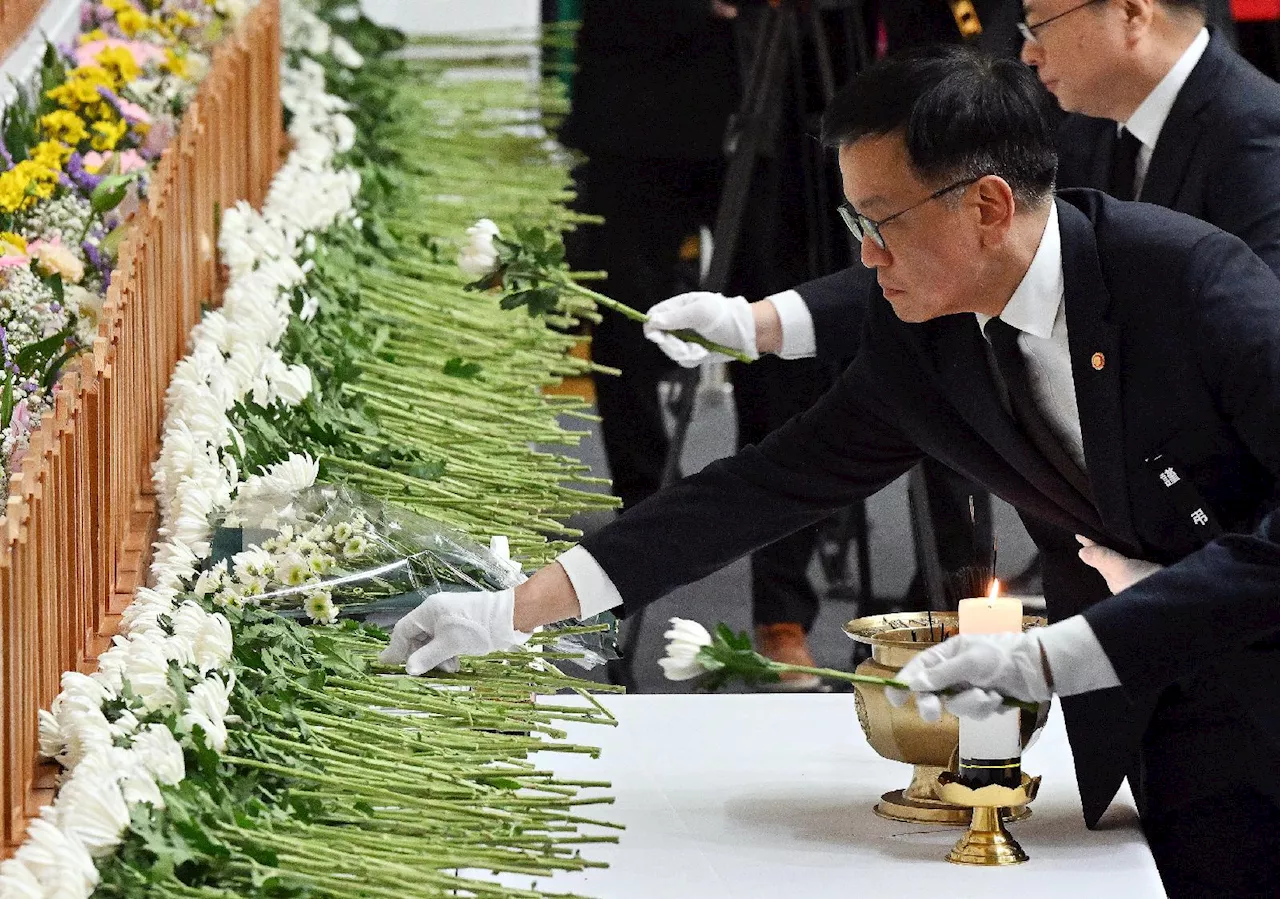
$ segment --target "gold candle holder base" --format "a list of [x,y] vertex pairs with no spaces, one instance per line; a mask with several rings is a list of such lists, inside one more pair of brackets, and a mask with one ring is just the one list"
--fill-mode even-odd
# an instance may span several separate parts
[[938,776],[937,791],[940,798],[955,805],[972,807],[972,817],[968,829],[947,855],[945,860],[958,864],[982,866],[1004,866],[1020,864],[1028,860],[1027,854],[1007,830],[1001,814],[1002,809],[1018,809],[1028,804],[1038,792],[1040,777],[1031,778],[1024,774],[1021,785],[1016,789],[992,785],[975,790],[960,783],[953,773],[945,771]]
[[[886,819],[905,823],[965,827],[969,826],[972,816],[972,808],[953,804],[940,799],[936,793],[938,776],[945,769],[939,766],[915,765],[912,781],[908,788],[886,791],[873,809],[876,815]],[[1001,813],[1006,822],[1017,822],[1030,817],[1032,811],[1028,805],[1023,807],[1002,809]]]

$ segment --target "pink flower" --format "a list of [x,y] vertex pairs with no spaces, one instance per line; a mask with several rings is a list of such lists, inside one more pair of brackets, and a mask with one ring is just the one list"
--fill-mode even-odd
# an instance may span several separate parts
[[83,155],[82,165],[86,172],[93,174],[106,174],[110,171],[119,174],[125,174],[137,170],[145,170],[148,165],[147,161],[138,151],[130,149],[120,152],[117,163],[117,153],[110,151],[103,153],[92,151]]
[[119,169],[121,174],[126,174],[133,171],[146,169],[148,165],[146,161],[136,150],[130,149],[124,151],[120,154]]
[[105,154],[95,151],[91,151],[83,155],[82,160],[82,166],[87,173],[94,174],[98,174],[108,162],[112,154],[109,152]]
[[6,255],[0,258],[0,269],[20,267],[29,264],[29,257],[22,255]]
[[85,43],[76,48],[76,60],[78,65],[90,65],[96,63],[98,54],[104,49],[121,48],[131,53],[135,62],[141,67],[145,67],[148,63],[163,61],[165,57],[162,49],[143,42],[133,41],[126,41],[108,38]]
[[132,124],[151,124],[152,119],[149,113],[140,105],[118,97],[115,103],[116,107],[124,119]]
[[28,405],[24,400],[15,404],[10,421],[9,426],[16,429],[20,432],[27,432],[30,428],[30,410]]
[[154,123],[145,138],[141,149],[144,156],[154,158],[159,156],[172,140],[175,134],[175,129],[172,121],[167,118],[162,118]]

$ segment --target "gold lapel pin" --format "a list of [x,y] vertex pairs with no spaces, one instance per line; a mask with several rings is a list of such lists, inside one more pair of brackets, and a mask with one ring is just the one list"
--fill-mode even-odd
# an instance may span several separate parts
[[1092,355],[1091,362],[1093,369],[1100,371],[1105,367],[1105,357],[1103,353],[1099,352],[1096,352]]

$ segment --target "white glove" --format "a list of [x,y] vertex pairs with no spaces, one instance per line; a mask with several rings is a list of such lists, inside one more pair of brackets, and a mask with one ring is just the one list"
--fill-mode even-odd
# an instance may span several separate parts
[[758,358],[754,317],[749,304],[743,297],[728,297],[712,292],[696,291],[678,295],[658,303],[648,311],[649,320],[643,326],[645,336],[659,346],[665,354],[683,367],[693,368],[703,364],[730,360],[728,356],[710,351],[699,345],[687,342],[668,332],[681,329],[690,329],[709,340],[744,353],[753,359]]
[[1119,593],[1158,571],[1162,570],[1163,566],[1142,560],[1129,558],[1107,547],[1099,545],[1087,538],[1077,534],[1077,540],[1083,545],[1078,557],[1101,574],[1113,594]]
[[[1032,633],[1013,634],[959,635],[920,653],[901,669],[896,679],[910,686],[911,692],[894,689],[886,689],[887,699],[896,706],[902,706],[910,695],[914,695],[920,716],[927,721],[940,720],[943,705],[956,716],[981,720],[1000,710],[1006,697],[1038,702],[1048,701],[1054,692],[1046,680],[1039,639]],[[961,691],[952,696],[938,696],[944,688]]]
[[435,668],[452,673],[459,669],[458,657],[462,655],[480,656],[495,651],[504,651],[523,645],[531,636],[514,628],[514,589],[496,592],[442,592],[431,595],[395,624],[388,648],[378,657],[382,663],[392,665],[405,664],[408,675],[419,676]]

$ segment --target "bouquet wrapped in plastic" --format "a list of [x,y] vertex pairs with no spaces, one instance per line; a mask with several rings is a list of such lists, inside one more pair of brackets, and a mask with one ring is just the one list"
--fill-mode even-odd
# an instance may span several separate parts
[[[262,606],[285,616],[327,625],[343,617],[385,624],[415,607],[427,596],[439,592],[506,589],[525,580],[519,566],[507,556],[499,537],[488,550],[469,538],[424,517],[358,491],[336,485],[317,485],[289,496],[243,489],[222,521],[215,526],[210,557],[192,590],[220,606]],[[568,635],[550,645],[553,650],[581,655],[580,665],[590,668],[616,657],[616,626],[604,632]],[[616,622],[609,616],[583,623]]]

